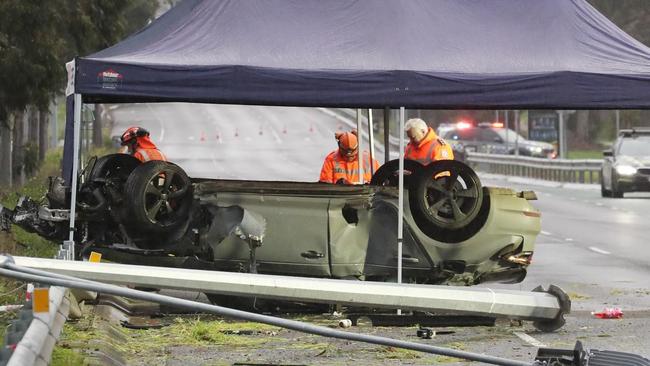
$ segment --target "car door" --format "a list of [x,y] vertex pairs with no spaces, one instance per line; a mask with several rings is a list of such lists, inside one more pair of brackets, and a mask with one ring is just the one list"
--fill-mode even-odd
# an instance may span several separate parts
[[507,147],[504,142],[502,138],[494,131],[490,128],[479,128],[478,139],[481,143],[483,152],[488,153],[507,153]]
[[[225,193],[220,193],[217,202],[219,206],[237,205],[264,218],[266,225],[264,240],[261,246],[256,249],[256,258],[259,273],[280,274],[288,274],[319,277],[330,277],[328,241],[328,214],[329,198],[315,195],[306,195],[299,192],[288,192],[284,194],[246,193]],[[212,245],[215,262],[239,262],[246,266],[249,261],[249,248],[247,240],[242,240],[236,235],[230,235],[222,241]],[[272,182],[258,184],[272,184]],[[273,187],[268,186],[267,191]]]

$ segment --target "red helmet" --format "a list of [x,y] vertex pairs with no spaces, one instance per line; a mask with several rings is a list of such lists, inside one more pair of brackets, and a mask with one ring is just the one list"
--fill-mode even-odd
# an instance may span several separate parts
[[137,137],[144,137],[150,135],[149,131],[141,127],[130,127],[121,135],[121,144],[122,146],[130,144],[136,141]]
[[351,132],[347,132],[343,133],[337,132],[335,136],[337,140],[340,154],[344,157],[351,159],[355,158],[358,152],[358,141],[356,129]]

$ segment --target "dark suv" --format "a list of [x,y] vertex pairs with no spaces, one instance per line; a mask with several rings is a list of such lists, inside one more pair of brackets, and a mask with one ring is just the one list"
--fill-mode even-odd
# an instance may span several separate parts
[[603,151],[604,159],[601,174],[601,193],[603,197],[610,197],[621,198],[625,192],[644,191],[650,191],[650,128],[633,128],[619,131],[618,137],[611,148]]
[[493,154],[514,154],[518,146],[519,155],[546,158],[554,158],[557,156],[555,148],[552,144],[544,142],[528,140],[511,129],[505,129],[501,123],[480,123],[476,126],[466,123],[459,123],[455,124],[443,124],[438,127],[438,135],[451,144],[462,144],[466,151]]

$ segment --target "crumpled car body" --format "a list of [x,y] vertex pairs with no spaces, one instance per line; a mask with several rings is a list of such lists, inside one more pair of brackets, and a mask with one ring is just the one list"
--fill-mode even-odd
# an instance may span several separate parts
[[[119,262],[301,276],[380,281],[396,281],[398,268],[398,222],[399,208],[396,160],[381,167],[369,185],[337,185],[315,183],[190,179],[179,166],[164,162],[137,163],[124,154],[114,154],[90,162],[80,176],[75,239],[81,257],[93,251],[101,252],[107,259]],[[476,284],[486,282],[516,283],[522,281],[532,258],[536,238],[540,231],[540,214],[528,201],[536,198],[532,192],[516,192],[508,188],[482,187],[473,170],[459,162],[434,163],[425,167],[407,160],[405,172],[402,256],[403,282],[438,284]],[[3,216],[24,227],[52,239],[64,239],[68,223],[65,216],[66,195],[61,193],[61,181],[53,180],[48,194],[49,204],[44,207],[27,200],[13,210],[4,209]]]

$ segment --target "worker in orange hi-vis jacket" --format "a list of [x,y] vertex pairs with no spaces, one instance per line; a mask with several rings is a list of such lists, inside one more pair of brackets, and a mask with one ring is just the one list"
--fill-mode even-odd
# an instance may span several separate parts
[[142,162],[157,160],[167,161],[165,156],[150,139],[150,133],[145,129],[141,127],[130,127],[121,135],[121,145],[125,147],[126,151],[123,151],[133,156]]
[[422,119],[414,118],[407,121],[405,125],[405,130],[410,140],[405,149],[405,153],[404,158],[417,161],[424,165],[426,165],[434,161],[443,160],[454,160],[454,155],[451,146],[436,134],[434,130],[427,125]]
[[[322,182],[336,184],[360,184],[359,173],[359,146],[358,142],[357,131],[354,130],[350,132],[336,132],[335,137],[338,144],[338,149],[333,151],[326,157],[321,170],[319,181]],[[373,158],[371,170],[371,160],[368,152],[364,151],[362,155],[363,167],[363,183],[369,183],[371,179],[373,172],[377,170],[380,165]]]

